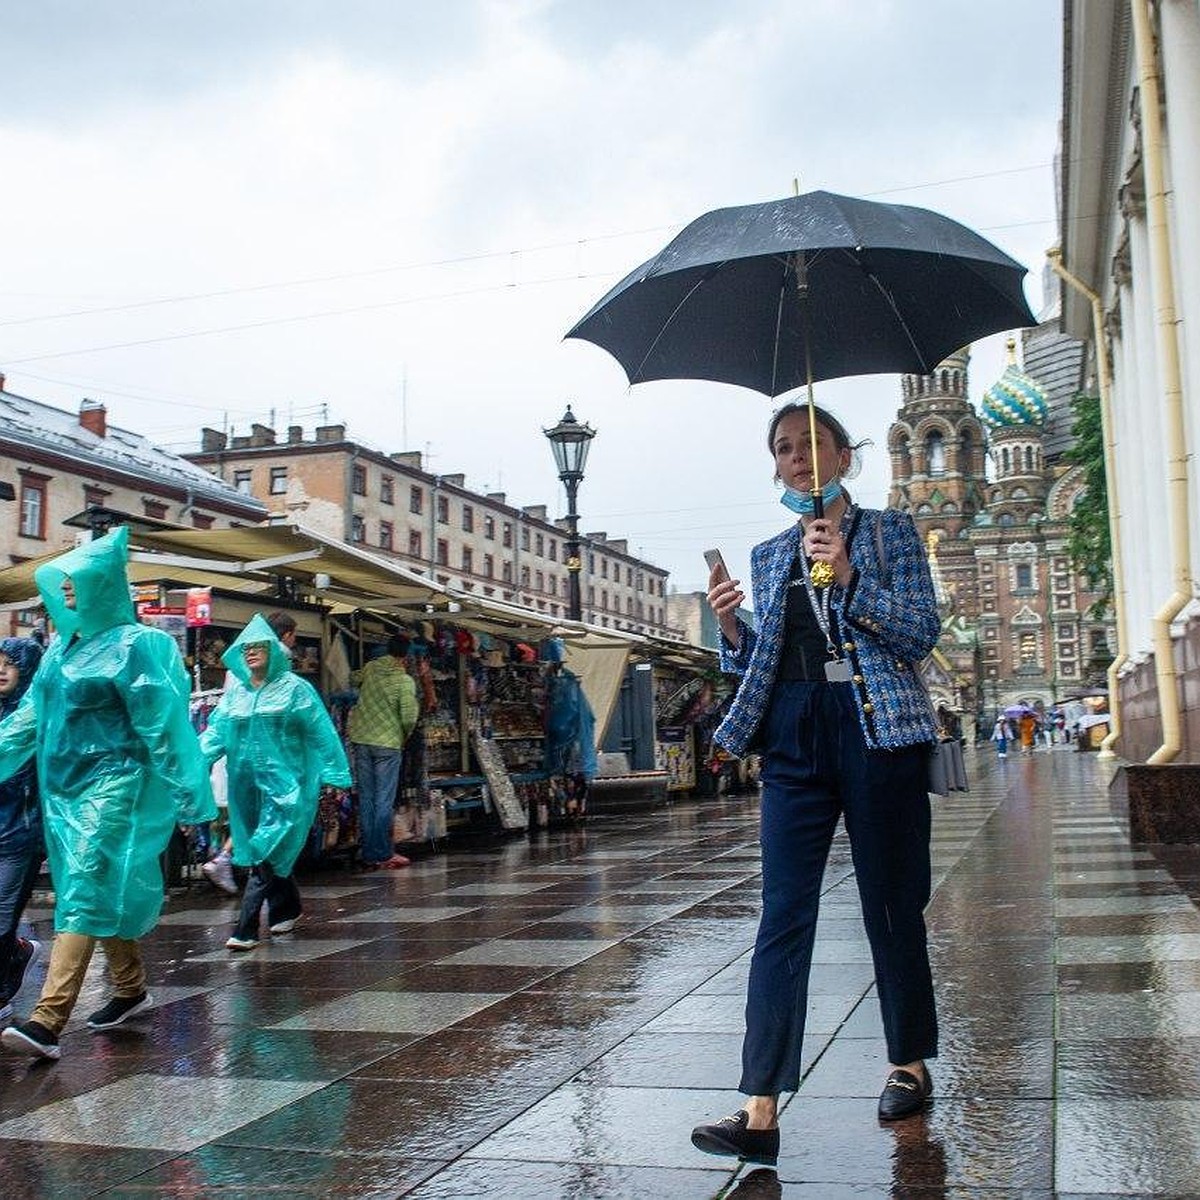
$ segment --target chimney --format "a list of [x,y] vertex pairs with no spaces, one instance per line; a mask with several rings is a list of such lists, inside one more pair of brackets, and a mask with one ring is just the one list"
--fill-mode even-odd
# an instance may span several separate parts
[[272,428],[256,422],[251,425],[250,445],[254,448],[275,445],[275,432]]
[[101,402],[84,399],[81,404],[79,416],[79,422],[82,427],[102,439],[106,437],[106,406]]
[[302,426],[296,425],[289,425],[287,433],[287,440],[289,445],[300,444],[303,440],[303,430]]
[[224,432],[207,427],[201,427],[201,452],[219,452],[225,450],[227,443],[227,436]]
[[345,437],[345,424],[332,424],[317,427],[315,434],[316,441],[323,443],[334,443],[343,441]]

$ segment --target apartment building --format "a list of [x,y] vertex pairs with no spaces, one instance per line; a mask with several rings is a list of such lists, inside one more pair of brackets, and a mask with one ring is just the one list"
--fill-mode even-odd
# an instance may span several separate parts
[[84,399],[78,413],[64,411],[5,390],[5,377],[0,373],[0,493],[13,507],[0,522],[0,565],[10,565],[74,546],[80,525],[86,526],[85,511],[97,507],[203,529],[262,523],[267,508],[252,496],[239,491],[184,459],[158,447],[143,435],[109,424],[105,405]]
[[[420,452],[383,453],[347,439],[344,424],[319,425],[309,438],[302,426],[290,426],[281,440],[270,427],[255,423],[247,435],[231,437],[214,429],[203,429],[200,450],[185,457],[239,491],[264,503],[275,520],[290,520],[397,560],[442,584],[558,617],[568,616],[567,522],[549,518],[545,505],[514,506],[503,492],[478,493],[467,487],[464,475],[427,472]],[[581,595],[584,620],[602,627],[667,636],[666,571],[629,553],[627,542],[598,532],[581,535]]]

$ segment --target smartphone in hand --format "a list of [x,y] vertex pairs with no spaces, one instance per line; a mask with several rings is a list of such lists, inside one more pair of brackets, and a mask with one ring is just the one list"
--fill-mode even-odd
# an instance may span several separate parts
[[722,555],[720,549],[709,549],[704,552],[704,559],[711,573],[715,568],[719,568],[720,573],[718,577],[717,582],[724,580],[729,580],[731,576],[725,563]]

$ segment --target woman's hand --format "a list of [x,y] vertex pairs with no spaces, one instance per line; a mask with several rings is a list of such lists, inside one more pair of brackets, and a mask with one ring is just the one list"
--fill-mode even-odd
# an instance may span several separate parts
[[744,593],[739,590],[739,581],[729,579],[721,564],[717,564],[710,573],[707,601],[715,615],[723,635],[736,651],[741,642],[736,620],[736,611],[745,599]]
[[845,542],[836,524],[828,519],[823,518],[810,521],[805,528],[803,543],[805,554],[814,562],[826,562],[832,567],[836,581],[844,587],[848,586],[853,576],[853,570],[847,555]]

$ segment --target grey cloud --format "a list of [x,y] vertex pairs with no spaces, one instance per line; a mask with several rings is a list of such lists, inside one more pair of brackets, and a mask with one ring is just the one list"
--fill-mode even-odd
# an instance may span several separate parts
[[334,53],[367,67],[425,77],[475,49],[480,32],[478,0],[445,0],[435,5],[382,0],[136,0],[39,0],[35,3],[5,3],[0,18],[7,121],[68,126],[104,117],[111,108],[178,97],[268,74],[280,57],[305,51]]

